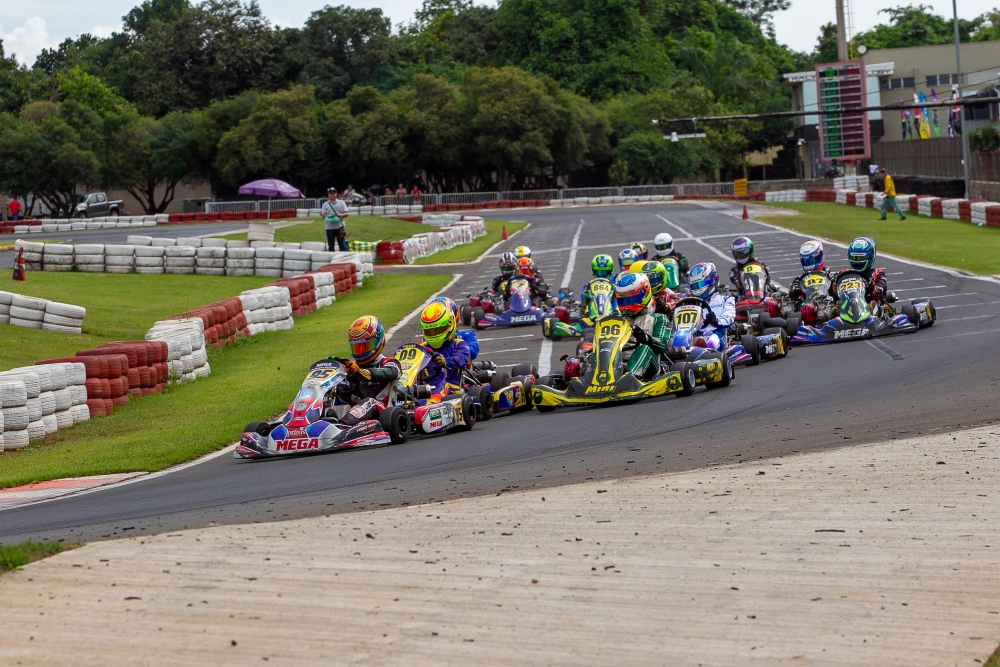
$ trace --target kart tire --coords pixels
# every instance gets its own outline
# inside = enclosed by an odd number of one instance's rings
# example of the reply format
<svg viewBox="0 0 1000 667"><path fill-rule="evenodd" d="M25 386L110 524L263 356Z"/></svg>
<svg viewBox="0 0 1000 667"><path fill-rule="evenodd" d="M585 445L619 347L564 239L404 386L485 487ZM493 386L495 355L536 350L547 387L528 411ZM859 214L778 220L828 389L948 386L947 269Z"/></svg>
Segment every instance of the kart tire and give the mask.
<svg viewBox="0 0 1000 667"><path fill-rule="evenodd" d="M784 353L775 358L782 358L787 356L791 344L790 337L785 329L781 328L773 327L764 330L762 335L766 336L770 335L779 334L781 337L783 345Z"/></svg>
<svg viewBox="0 0 1000 667"><path fill-rule="evenodd" d="M787 332L789 336L793 336L797 334L798 329L801 324L801 318L797 316L790 316L786 321L785 331Z"/></svg>
<svg viewBox="0 0 1000 667"><path fill-rule="evenodd" d="M461 400L461 407L465 424L448 429L449 433L468 431L475 427L476 421L476 410L474 401L471 395L466 395Z"/></svg>
<svg viewBox="0 0 1000 667"><path fill-rule="evenodd" d="M512 409L510 414L517 414L530 411L533 407L532 400L532 391L535 384L531 376L522 376L513 379L521 383L523 391L525 392L526 400L526 404L521 407Z"/></svg>
<svg viewBox="0 0 1000 667"><path fill-rule="evenodd" d="M753 366L760 364L760 355L758 343L756 337L751 334L746 334L741 337L741 343L745 351L750 355L751 359L748 365Z"/></svg>
<svg viewBox="0 0 1000 667"><path fill-rule="evenodd" d="M406 442L408 438L412 428L409 415L406 410L399 406L389 406L383 410L379 415L378 420L383 430L390 436L390 440L392 444L402 444Z"/></svg>
<svg viewBox="0 0 1000 667"><path fill-rule="evenodd" d="M493 416L495 407L494 402L493 391L491 387L483 385L472 389L471 393L479 406L479 419L484 422L489 420Z"/></svg>
<svg viewBox="0 0 1000 667"><path fill-rule="evenodd" d="M462 305L459 312L460 312L461 321L464 326L471 326L472 311L472 307L466 304L467 305Z"/></svg>
<svg viewBox="0 0 1000 667"><path fill-rule="evenodd" d="M533 364L516 364L511 371L511 376L515 377L520 376L532 376L533 378L538 376L537 366Z"/></svg>
<svg viewBox="0 0 1000 667"><path fill-rule="evenodd" d="M930 316L930 321L922 326L922 328L927 328L932 327L936 320L936 311L932 302L929 298L926 302L926 306Z"/></svg>
<svg viewBox="0 0 1000 667"><path fill-rule="evenodd" d="M482 307L476 307L471 310L472 323L471 321L472 326L476 329L482 329L479 325L480 320L482 320L485 314Z"/></svg>
<svg viewBox="0 0 1000 667"><path fill-rule="evenodd" d="M560 336L553 335L552 331L553 327L553 323L558 319L552 316L546 316L542 322L542 331L544 339L557 340L561 338Z"/></svg>
<svg viewBox="0 0 1000 667"><path fill-rule="evenodd" d="M244 433L251 432L255 433L264 437L267 437L272 429L271 425L266 422L252 422L247 425L243 431Z"/></svg>
<svg viewBox="0 0 1000 667"><path fill-rule="evenodd" d="M539 405L534 407L541 413L547 413L552 412L556 409L555 408L554 406L545 406Z"/></svg>
<svg viewBox="0 0 1000 667"><path fill-rule="evenodd" d="M675 393L680 397L687 397L693 395L696 384L696 379L694 366L686 362L675 363L674 369L681 374L682 385L682 389Z"/></svg>
<svg viewBox="0 0 1000 667"><path fill-rule="evenodd" d="M490 381L489 384L490 389L494 392L501 390L510 384L510 376L505 372L497 372Z"/></svg>
<svg viewBox="0 0 1000 667"><path fill-rule="evenodd" d="M722 380L712 383L708 383L705 385L707 389L714 389L728 387L731 383L735 376L735 370L728 357L722 353L723 375Z"/></svg>
<svg viewBox="0 0 1000 667"><path fill-rule="evenodd" d="M916 312L916 310L914 306L910 304L904 304L901 308L901 313L906 316L911 323L915 326L918 331L921 328L920 319Z"/></svg>

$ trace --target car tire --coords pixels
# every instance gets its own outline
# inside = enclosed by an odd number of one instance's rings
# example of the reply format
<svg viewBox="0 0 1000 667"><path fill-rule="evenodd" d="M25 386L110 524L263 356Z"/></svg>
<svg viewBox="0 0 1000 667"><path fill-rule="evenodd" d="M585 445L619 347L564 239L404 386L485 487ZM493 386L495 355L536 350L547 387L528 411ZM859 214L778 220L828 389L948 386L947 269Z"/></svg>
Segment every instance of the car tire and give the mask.
<svg viewBox="0 0 1000 667"><path fill-rule="evenodd" d="M473 395L479 407L479 419L484 422L489 420L493 416L495 407L494 402L493 390L489 385L476 387Z"/></svg>
<svg viewBox="0 0 1000 667"><path fill-rule="evenodd" d="M497 372L492 378L489 383L490 388L494 393L504 388L510 384L510 376L505 372Z"/></svg>
<svg viewBox="0 0 1000 667"><path fill-rule="evenodd" d="M706 389L714 389L728 387L731 383L735 376L735 369L727 356L724 353L721 355L723 367L723 377L721 381L706 384Z"/></svg>
<svg viewBox="0 0 1000 667"><path fill-rule="evenodd" d="M475 427L476 421L476 411L474 399L470 395L466 395L461 400L461 407L465 424L448 429L449 433L468 431Z"/></svg>
<svg viewBox="0 0 1000 667"><path fill-rule="evenodd" d="M517 414L530 411L533 407L532 400L532 391L534 387L534 382L531 376L522 376L513 379L521 383L524 392L526 397L526 404L521 407L512 409L511 414Z"/></svg>
<svg viewBox="0 0 1000 667"><path fill-rule="evenodd" d="M901 308L901 313L907 317L911 323L915 326L918 331L921 327L920 319L914 306L910 304L904 304Z"/></svg>
<svg viewBox="0 0 1000 667"><path fill-rule="evenodd" d="M741 343L745 351L750 355L751 359L750 363L748 365L754 366L760 364L760 355L758 343L756 337L751 334L746 334L741 337Z"/></svg>
<svg viewBox="0 0 1000 667"><path fill-rule="evenodd" d="M524 376L538 377L538 373L537 366L533 364L517 364L511 369L511 377Z"/></svg>
<svg viewBox="0 0 1000 667"><path fill-rule="evenodd" d="M267 437L272 429L271 425L266 422L261 422L252 422L245 427L243 431L244 433L251 432L255 433L264 437Z"/></svg>
<svg viewBox="0 0 1000 667"><path fill-rule="evenodd" d="M674 370L681 374L682 388L680 391L676 392L678 396L683 397L691 396L694 392L696 381L695 373L693 365L686 362L675 363Z"/></svg>
<svg viewBox="0 0 1000 667"><path fill-rule="evenodd" d="M409 415L406 410L399 406L389 406L379 414L378 420L382 428L389 436L392 444L402 444L406 442L408 438L412 428Z"/></svg>
<svg viewBox="0 0 1000 667"><path fill-rule="evenodd" d="M463 326L470 326L472 319L472 307L466 304L461 306L460 311L460 316Z"/></svg>

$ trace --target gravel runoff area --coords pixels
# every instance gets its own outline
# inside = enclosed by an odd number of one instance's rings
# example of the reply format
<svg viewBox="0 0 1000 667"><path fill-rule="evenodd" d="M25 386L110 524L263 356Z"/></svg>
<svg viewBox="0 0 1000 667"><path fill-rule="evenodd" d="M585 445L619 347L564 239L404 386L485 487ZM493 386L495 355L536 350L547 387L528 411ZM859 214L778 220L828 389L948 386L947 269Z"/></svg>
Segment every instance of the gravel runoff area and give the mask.
<svg viewBox="0 0 1000 667"><path fill-rule="evenodd" d="M981 665L995 648L1000 634L1000 495L996 491L999 425L972 430L766 460L699 471L526 491L406 508L274 523L219 527L89 544L0 577L0 664L11 665L370 664L621 665Z"/></svg>

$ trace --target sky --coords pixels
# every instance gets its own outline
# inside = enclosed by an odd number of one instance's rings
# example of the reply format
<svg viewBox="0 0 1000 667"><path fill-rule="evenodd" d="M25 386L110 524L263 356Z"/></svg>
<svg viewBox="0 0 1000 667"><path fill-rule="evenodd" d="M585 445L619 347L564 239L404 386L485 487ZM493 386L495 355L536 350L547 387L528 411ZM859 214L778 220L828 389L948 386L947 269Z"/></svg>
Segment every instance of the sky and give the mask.
<svg viewBox="0 0 1000 667"><path fill-rule="evenodd" d="M85 32L104 37L120 28L121 17L141 0L35 0L28 2L2 0L3 8L0 14L0 36L7 54L15 53L20 61L30 64L43 48L56 46L65 39ZM262 11L273 23L283 26L301 26L311 13L328 4L344 4L361 8L381 7L395 25L409 21L423 0L259 0ZM798 51L812 51L816 43L821 25L835 20L835 0L792 0L792 8L775 16L776 35L779 41ZM952 0L847 0L853 7L854 33L866 30L887 18L878 14L880 9L909 4L931 5L936 13L948 17L952 15ZM958 0L960 18L972 18L1000 4L1000 0Z"/></svg>

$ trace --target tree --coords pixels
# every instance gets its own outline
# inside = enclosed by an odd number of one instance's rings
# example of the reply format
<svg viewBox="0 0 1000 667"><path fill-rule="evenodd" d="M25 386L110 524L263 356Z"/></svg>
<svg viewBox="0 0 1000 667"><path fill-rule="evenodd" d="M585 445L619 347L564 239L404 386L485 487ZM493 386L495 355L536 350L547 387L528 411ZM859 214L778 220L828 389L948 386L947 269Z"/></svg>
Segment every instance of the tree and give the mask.
<svg viewBox="0 0 1000 667"><path fill-rule="evenodd" d="M884 49L952 43L954 39L953 21L930 12L930 7L923 5L908 5L902 7L883 9L878 13L888 15L890 24L879 24L869 31L860 33L854 36L853 41L858 44L863 44L869 49ZM971 40L971 34L984 22L981 17L970 21L959 19L960 41L967 42Z"/></svg>
<svg viewBox="0 0 1000 667"><path fill-rule="evenodd" d="M774 13L786 10L791 6L791 0L726 0L727 3L745 15L759 28L767 32L769 38L774 39L774 29L772 19Z"/></svg>

